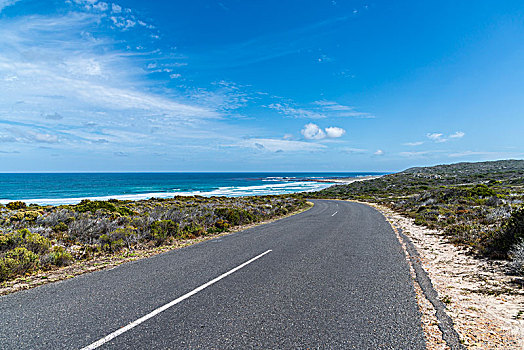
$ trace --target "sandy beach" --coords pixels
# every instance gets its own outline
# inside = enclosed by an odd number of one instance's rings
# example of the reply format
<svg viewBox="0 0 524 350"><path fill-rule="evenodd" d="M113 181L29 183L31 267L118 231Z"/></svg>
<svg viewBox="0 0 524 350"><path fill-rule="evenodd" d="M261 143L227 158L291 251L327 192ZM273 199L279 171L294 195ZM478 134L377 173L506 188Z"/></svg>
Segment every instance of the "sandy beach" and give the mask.
<svg viewBox="0 0 524 350"><path fill-rule="evenodd" d="M321 179L312 179L302 180L304 181L308 181L325 183L346 184L354 183L355 182L371 180L379 178L385 175L368 175L370 176L349 177L343 178Z"/></svg>

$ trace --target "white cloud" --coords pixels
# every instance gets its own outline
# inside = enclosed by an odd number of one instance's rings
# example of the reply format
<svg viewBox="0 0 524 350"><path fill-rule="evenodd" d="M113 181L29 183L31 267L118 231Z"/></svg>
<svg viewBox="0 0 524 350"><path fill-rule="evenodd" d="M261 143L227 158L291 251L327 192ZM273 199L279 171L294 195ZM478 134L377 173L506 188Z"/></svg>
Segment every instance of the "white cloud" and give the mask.
<svg viewBox="0 0 524 350"><path fill-rule="evenodd" d="M55 143L59 142L59 140L58 136L49 134L46 134L34 133L30 136L34 139L35 142L50 143Z"/></svg>
<svg viewBox="0 0 524 350"><path fill-rule="evenodd" d="M134 65L132 53L106 50L113 43L108 39L100 38L94 39L88 35L80 39L77 34L85 32L85 28L94 26L100 20L98 16L77 13L62 17L45 17L33 16L4 23L0 30L0 76L14 76L18 78L3 84L3 91L0 97L0 105L4 110L8 110L13 101L23 101L27 104L36 106L41 110L56 109L56 96L60 97L61 106L67 108L76 108L86 111L96 109L148 111L147 113L165 113L172 116L199 118L215 118L219 114L207 108L173 100L173 99L152 93L141 81L141 68Z"/></svg>
<svg viewBox="0 0 524 350"><path fill-rule="evenodd" d="M342 105L336 102L323 100L313 102L311 108L299 108L290 106L289 102L284 102L272 103L266 107L276 110L281 114L289 117L296 118L319 119L324 119L330 117L345 117L368 118L375 118L372 114L366 113L356 111L354 107ZM280 99L279 97L274 96L272 97Z"/></svg>
<svg viewBox="0 0 524 350"><path fill-rule="evenodd" d="M301 133L305 139L310 140L320 140L326 138L338 138L344 135L347 132L343 129L338 127L328 127L323 130L317 125L313 123L307 123L301 131Z"/></svg>
<svg viewBox="0 0 524 350"><path fill-rule="evenodd" d="M418 146L423 144L425 142L419 141L415 142L408 142L403 144L403 145L408 146Z"/></svg>
<svg viewBox="0 0 524 350"><path fill-rule="evenodd" d="M65 60L63 63L65 65L65 69L74 75L78 75L79 76L84 75L99 76L103 76L103 66L102 68L103 63L99 62L93 57L87 58L83 58L73 57Z"/></svg>
<svg viewBox="0 0 524 350"><path fill-rule="evenodd" d="M341 149L341 151L348 153L365 153L369 151L365 149L363 149L357 148L346 147Z"/></svg>
<svg viewBox="0 0 524 350"><path fill-rule="evenodd" d="M368 113L359 112L355 110L355 107L343 105L333 101L319 100L321 101L315 101L314 104L317 105L321 112L328 114L328 116L333 117L347 117L368 118L375 118L374 116Z"/></svg>
<svg viewBox="0 0 524 350"><path fill-rule="evenodd" d="M449 141L451 139L457 139L461 138L465 136L465 133L461 131L458 131L446 137L441 133L428 133L426 136L431 140L438 143L441 143Z"/></svg>
<svg viewBox="0 0 524 350"><path fill-rule="evenodd" d="M203 88L199 88L191 92L190 98L207 107L221 111L226 112L230 114L232 110L243 107L253 98L243 90L244 86L230 82L222 81L212 83L213 87L213 92Z"/></svg>
<svg viewBox="0 0 524 350"><path fill-rule="evenodd" d="M418 157L425 156L434 152L428 151L410 151L406 152L401 152L398 154L404 157Z"/></svg>
<svg viewBox="0 0 524 350"><path fill-rule="evenodd" d="M55 112L55 113L44 115L45 120L46 119L53 120L59 120L63 119L63 116Z"/></svg>
<svg viewBox="0 0 524 350"><path fill-rule="evenodd" d="M97 3L92 5L94 9L96 9L100 11L107 11L109 7L107 3L103 2L99 2Z"/></svg>
<svg viewBox="0 0 524 350"><path fill-rule="evenodd" d="M382 149L378 149L378 150L374 152L374 155L379 156L381 156L385 154L385 153Z"/></svg>
<svg viewBox="0 0 524 350"><path fill-rule="evenodd" d="M116 149L129 150L129 154L136 154L135 150L156 149L160 147L186 145L189 140L196 143L211 139L216 143L233 135L246 134L251 132L239 127L225 127L220 121L226 117L224 109L230 110L245 103L247 99L239 89L216 86L203 99L200 90L158 88L159 84L152 84L144 67L153 62L161 62L161 68L182 64L180 56L172 59L156 52L138 53L132 49L120 49L121 31L109 30L109 25L99 11L83 12L76 10L63 15L36 16L32 15L1 19L0 32L0 123L18 131L7 134L0 129L0 142L11 142L13 147L19 148L31 143L53 143L69 152L106 149ZM155 77L156 83L160 79L169 80L169 72L160 77ZM163 131L152 135L153 128ZM135 42L132 48L141 43Z"/></svg>
<svg viewBox="0 0 524 350"><path fill-rule="evenodd" d="M338 127L326 127L325 130L327 137L334 138L338 138L344 135L347 132L343 129Z"/></svg>
<svg viewBox="0 0 524 350"><path fill-rule="evenodd" d="M122 11L122 7L117 4L113 3L111 5L111 9L113 13L121 13Z"/></svg>
<svg viewBox="0 0 524 350"><path fill-rule="evenodd" d="M453 158L460 157L477 156L486 157L508 157L508 153L498 152L492 152L472 151L464 151L462 152L452 153L448 155Z"/></svg>
<svg viewBox="0 0 524 350"><path fill-rule="evenodd" d="M325 109L335 111L350 111L354 110L354 107L346 106L337 103L332 101L320 100L321 101L316 101L313 103Z"/></svg>
<svg viewBox="0 0 524 350"><path fill-rule="evenodd" d="M136 21L132 20L133 19L128 19L122 16L111 16L110 19L114 25L116 27L125 30L132 28L136 25Z"/></svg>
<svg viewBox="0 0 524 350"><path fill-rule="evenodd" d="M448 140L444 138L442 133L429 133L425 135L428 136L426 137L435 142L445 142Z"/></svg>
<svg viewBox="0 0 524 350"><path fill-rule="evenodd" d="M320 119L326 118L326 115L304 109L290 107L289 105L278 103L274 103L267 106L272 109L276 110L280 113L286 116L296 118Z"/></svg>
<svg viewBox="0 0 524 350"><path fill-rule="evenodd" d="M142 27L150 29L154 29L153 25L149 25L140 19L136 17L132 10L128 8L123 9L121 6L115 3L110 4L106 2L95 0L73 0L73 2L67 0L66 3L71 4L74 2L77 6L73 6L81 9L84 11L101 15L100 21L111 21L113 28L117 28L123 31L126 31L136 26L137 22ZM107 16L106 12L110 9L112 16Z"/></svg>
<svg viewBox="0 0 524 350"><path fill-rule="evenodd" d="M326 137L326 133L317 125L313 123L310 123L305 125L301 132L304 137L309 140L318 140L323 139Z"/></svg>
<svg viewBox="0 0 524 350"><path fill-rule="evenodd" d="M13 5L19 1L21 0L0 0L0 13L5 8Z"/></svg>
<svg viewBox="0 0 524 350"><path fill-rule="evenodd" d="M322 150L326 148L326 146L320 144L301 141L295 141L278 139L258 138L253 138L240 141L234 146L238 146L273 152L285 151L284 152L318 151Z"/></svg>
<svg viewBox="0 0 524 350"><path fill-rule="evenodd" d="M59 136L48 133L43 132L39 132L32 130L17 128L12 128L10 129L5 129L4 134L0 134L0 142L25 143L59 143Z"/></svg>
<svg viewBox="0 0 524 350"><path fill-rule="evenodd" d="M449 136L449 138L461 138L465 136L465 133L461 131L458 131L454 133Z"/></svg>

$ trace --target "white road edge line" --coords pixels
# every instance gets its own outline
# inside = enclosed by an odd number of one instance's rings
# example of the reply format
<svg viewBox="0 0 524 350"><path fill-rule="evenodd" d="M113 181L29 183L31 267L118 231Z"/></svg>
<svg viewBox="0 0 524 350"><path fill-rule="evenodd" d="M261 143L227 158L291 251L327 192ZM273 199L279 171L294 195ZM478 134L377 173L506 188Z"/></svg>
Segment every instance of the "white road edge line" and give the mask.
<svg viewBox="0 0 524 350"><path fill-rule="evenodd" d="M331 215L332 217L336 215L338 212L337 210L336 212Z"/></svg>
<svg viewBox="0 0 524 350"><path fill-rule="evenodd" d="M81 349L82 350L93 350L110 341L120 335L135 327L158 314L179 303L197 293L244 267L267 254L273 251L269 250L249 260L212 280L206 283L186 294L156 309L150 313L142 317L122 328Z"/></svg>

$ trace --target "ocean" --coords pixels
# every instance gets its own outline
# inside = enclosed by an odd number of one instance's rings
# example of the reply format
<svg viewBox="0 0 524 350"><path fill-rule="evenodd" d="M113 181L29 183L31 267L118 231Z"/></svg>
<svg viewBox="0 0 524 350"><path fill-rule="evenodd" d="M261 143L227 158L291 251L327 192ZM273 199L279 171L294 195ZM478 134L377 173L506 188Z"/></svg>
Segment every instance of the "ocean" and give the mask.
<svg viewBox="0 0 524 350"><path fill-rule="evenodd" d="M283 194L319 190L334 184L317 181L337 178L352 178L373 175L382 175L382 173L365 173L359 172L337 173L311 173L0 173L0 203L4 204L16 200L21 200L27 203L43 204L47 205L76 204L82 199L101 200L113 199L128 200L137 200L155 197L166 198L178 195L222 196L234 197L239 196Z"/></svg>

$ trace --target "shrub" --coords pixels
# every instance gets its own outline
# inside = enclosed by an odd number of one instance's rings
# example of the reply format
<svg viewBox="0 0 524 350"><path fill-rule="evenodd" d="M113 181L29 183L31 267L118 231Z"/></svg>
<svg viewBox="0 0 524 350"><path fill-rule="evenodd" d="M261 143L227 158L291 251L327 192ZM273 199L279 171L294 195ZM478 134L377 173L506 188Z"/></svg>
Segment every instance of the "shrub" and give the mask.
<svg viewBox="0 0 524 350"><path fill-rule="evenodd" d="M11 215L10 220L12 222L22 221L29 222L34 222L40 215L40 213L36 211L20 211Z"/></svg>
<svg viewBox="0 0 524 350"><path fill-rule="evenodd" d="M119 226L116 222L103 217L92 217L87 214L82 214L82 216L72 222L69 226L69 234L71 239L77 242L82 243L93 244L98 243L101 235L114 231Z"/></svg>
<svg viewBox="0 0 524 350"><path fill-rule="evenodd" d="M0 281L3 281L13 277L19 275L32 272L38 268L39 263L39 259L38 255L22 247L18 247L7 252L4 257L0 259Z"/></svg>
<svg viewBox="0 0 524 350"><path fill-rule="evenodd" d="M106 234L102 234L99 239L102 250L113 253L113 252L117 252L121 250L124 246L124 242L122 238L118 239L116 239L110 235Z"/></svg>
<svg viewBox="0 0 524 350"><path fill-rule="evenodd" d="M226 231L233 225L242 225L261 219L267 219L303 207L306 202L301 196L270 196L229 198L223 197L207 198L194 196L171 199L155 199L132 202L115 200L103 201L85 200L76 205L48 206L27 206L22 202L13 202L8 207L0 206L0 226L6 233L0 232L0 246L1 274L2 278L10 278L23 270L29 272L35 269L34 263L40 267L63 266L74 260L89 258L102 253L106 255L118 252L124 247L148 247L153 243L158 245L173 239L186 239ZM6 257L7 253L18 248L27 254L20 253L17 257ZM51 238L57 245L51 246ZM33 263L24 265L28 261Z"/></svg>
<svg viewBox="0 0 524 350"><path fill-rule="evenodd" d="M468 193L473 197L480 197L484 198L493 196L497 196L495 191L484 184L479 184L474 187L468 190Z"/></svg>
<svg viewBox="0 0 524 350"><path fill-rule="evenodd" d="M206 232L203 227L196 223L192 222L190 224L185 226L182 230L181 234L179 234L179 237L185 239L189 238L193 238L204 235Z"/></svg>
<svg viewBox="0 0 524 350"><path fill-rule="evenodd" d="M216 221L214 225L219 232L227 231L229 228L229 224L228 222L221 219L220 219Z"/></svg>
<svg viewBox="0 0 524 350"><path fill-rule="evenodd" d="M25 214L24 215L23 220L25 221L32 222L36 220L40 214L38 211L27 211L23 213Z"/></svg>
<svg viewBox="0 0 524 350"><path fill-rule="evenodd" d="M513 246L514 247L510 250L509 255L511 259L510 269L515 273L519 274L524 275L524 240Z"/></svg>
<svg viewBox="0 0 524 350"><path fill-rule="evenodd" d="M40 254L49 251L50 243L48 239L36 233L31 233L26 229L22 229L17 232L23 232L22 234L25 239L23 246L32 252Z"/></svg>
<svg viewBox="0 0 524 350"><path fill-rule="evenodd" d="M11 221L9 222L13 222L22 221L24 218L24 213L22 212L18 212L10 216L9 220Z"/></svg>
<svg viewBox="0 0 524 350"><path fill-rule="evenodd" d="M11 210L15 210L22 209L26 208L26 204L24 202L20 201L14 201L6 204L6 207Z"/></svg>
<svg viewBox="0 0 524 350"><path fill-rule="evenodd" d="M452 225L446 227L444 231L446 235L455 236L468 236L469 232L471 231L472 227L470 224L463 223L460 223Z"/></svg>
<svg viewBox="0 0 524 350"><path fill-rule="evenodd" d="M69 263L73 261L73 258L71 254L65 250L65 248L61 246L54 246L51 253L49 254L50 260L51 263L56 266L65 266L69 264Z"/></svg>
<svg viewBox="0 0 524 350"><path fill-rule="evenodd" d="M106 210L112 213L117 213L123 216L131 215L135 212L126 207L118 207L111 202L107 201L93 201L85 199L78 204L73 206L73 210L82 213L89 212L94 213L99 210Z"/></svg>
<svg viewBox="0 0 524 350"><path fill-rule="evenodd" d="M522 207L512 212L511 216L501 228L493 232L493 233L488 239L482 252L493 258L499 258L504 259L508 257L508 254L511 248L516 245L524 239L524 207Z"/></svg>
<svg viewBox="0 0 524 350"><path fill-rule="evenodd" d="M172 236L176 236L179 228L177 223L171 220L160 220L152 223L150 227L152 238L158 241L164 241L167 237Z"/></svg>
<svg viewBox="0 0 524 350"><path fill-rule="evenodd" d="M40 216L37 220L38 224L45 226L53 227L62 223L68 225L73 222L78 214L70 210L58 207L59 208L52 208L50 213L44 216Z"/></svg>
<svg viewBox="0 0 524 350"><path fill-rule="evenodd" d="M53 229L54 232L66 232L68 230L68 226L64 222L60 222L54 226Z"/></svg>
<svg viewBox="0 0 524 350"><path fill-rule="evenodd" d="M138 231L136 227L129 225L122 228L118 228L111 232L109 237L110 237L112 242L118 242L113 244L113 248L118 248L117 250L121 249L125 243L126 247L131 250L133 244L138 241Z"/></svg>
<svg viewBox="0 0 524 350"><path fill-rule="evenodd" d="M248 211L243 209L233 208L216 208L215 211L215 215L222 219L226 220L229 224L234 226L249 223L255 220L256 218L252 213ZM280 210L287 212L287 211L283 206Z"/></svg>
<svg viewBox="0 0 524 350"><path fill-rule="evenodd" d="M23 247L35 253L41 254L49 251L50 243L48 239L36 233L32 233L27 229L22 229L16 231L10 232L6 234L0 235L0 251L4 251L15 248L19 247Z"/></svg>

